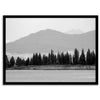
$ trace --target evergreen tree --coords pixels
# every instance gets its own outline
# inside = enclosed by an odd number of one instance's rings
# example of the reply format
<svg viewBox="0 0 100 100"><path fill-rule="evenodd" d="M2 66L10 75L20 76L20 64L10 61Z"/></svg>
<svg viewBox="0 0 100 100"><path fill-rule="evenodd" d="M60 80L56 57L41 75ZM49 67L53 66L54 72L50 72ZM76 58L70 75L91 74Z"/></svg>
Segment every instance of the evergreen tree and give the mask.
<svg viewBox="0 0 100 100"><path fill-rule="evenodd" d="M17 57L16 61L16 65L19 66L23 65L22 64L22 61L20 57Z"/></svg>
<svg viewBox="0 0 100 100"><path fill-rule="evenodd" d="M86 61L87 65L91 65L91 53L89 48L86 55Z"/></svg>
<svg viewBox="0 0 100 100"><path fill-rule="evenodd" d="M94 65L96 64L96 56L93 50L91 53L91 64Z"/></svg>
<svg viewBox="0 0 100 100"><path fill-rule="evenodd" d="M38 62L40 66L42 64L42 60L40 52L38 56Z"/></svg>
<svg viewBox="0 0 100 100"><path fill-rule="evenodd" d="M25 65L28 66L29 64L29 58L27 58L25 62Z"/></svg>
<svg viewBox="0 0 100 100"><path fill-rule="evenodd" d="M43 55L43 65L47 65L48 60L47 56Z"/></svg>
<svg viewBox="0 0 100 100"><path fill-rule="evenodd" d="M36 63L36 57L34 53L33 55L33 59L32 57L33 63L34 66Z"/></svg>
<svg viewBox="0 0 100 100"><path fill-rule="evenodd" d="M29 65L33 65L33 58L31 58L29 62Z"/></svg>
<svg viewBox="0 0 100 100"><path fill-rule="evenodd" d="M86 63L85 58L84 50L82 48L82 51L79 59L79 63L83 65Z"/></svg>
<svg viewBox="0 0 100 100"><path fill-rule="evenodd" d="M62 51L61 56L61 64L64 64L64 53Z"/></svg>
<svg viewBox="0 0 100 100"><path fill-rule="evenodd" d="M14 66L15 62L13 55L10 60L10 66Z"/></svg>
<svg viewBox="0 0 100 100"><path fill-rule="evenodd" d="M6 60L6 68L9 68L10 67L10 63L8 59L7 55L5 56Z"/></svg>
<svg viewBox="0 0 100 100"><path fill-rule="evenodd" d="M72 59L71 53L69 56L69 64L73 64Z"/></svg>
<svg viewBox="0 0 100 100"><path fill-rule="evenodd" d="M54 64L56 64L57 60L57 58L55 54L54 56Z"/></svg>
<svg viewBox="0 0 100 100"><path fill-rule="evenodd" d="M21 59L21 65L25 65L25 60L23 59Z"/></svg>
<svg viewBox="0 0 100 100"><path fill-rule="evenodd" d="M37 66L38 64L38 54L36 53L35 58L35 62Z"/></svg>
<svg viewBox="0 0 100 100"><path fill-rule="evenodd" d="M52 63L51 58L51 54L49 52L48 57L48 64L51 64Z"/></svg>
<svg viewBox="0 0 100 100"><path fill-rule="evenodd" d="M62 62L60 53L58 51L57 58L57 64L61 64L61 62Z"/></svg>
<svg viewBox="0 0 100 100"><path fill-rule="evenodd" d="M54 64L55 59L54 58L54 52L55 51L51 50L51 64Z"/></svg>
<svg viewBox="0 0 100 100"><path fill-rule="evenodd" d="M70 58L68 52L65 54L65 64L70 64Z"/></svg>
<svg viewBox="0 0 100 100"><path fill-rule="evenodd" d="M79 63L79 52L76 48L74 51L73 60L73 64L75 64L75 65Z"/></svg>

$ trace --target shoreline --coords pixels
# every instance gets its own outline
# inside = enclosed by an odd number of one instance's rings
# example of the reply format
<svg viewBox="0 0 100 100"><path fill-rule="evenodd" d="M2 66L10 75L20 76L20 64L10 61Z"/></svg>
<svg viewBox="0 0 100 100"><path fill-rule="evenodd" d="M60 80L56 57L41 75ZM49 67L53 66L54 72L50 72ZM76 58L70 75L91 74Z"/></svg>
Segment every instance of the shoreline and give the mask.
<svg viewBox="0 0 100 100"><path fill-rule="evenodd" d="M96 68L95 64L94 66L84 65L29 65L27 66L15 66L11 68L6 68L6 70L95 70Z"/></svg>

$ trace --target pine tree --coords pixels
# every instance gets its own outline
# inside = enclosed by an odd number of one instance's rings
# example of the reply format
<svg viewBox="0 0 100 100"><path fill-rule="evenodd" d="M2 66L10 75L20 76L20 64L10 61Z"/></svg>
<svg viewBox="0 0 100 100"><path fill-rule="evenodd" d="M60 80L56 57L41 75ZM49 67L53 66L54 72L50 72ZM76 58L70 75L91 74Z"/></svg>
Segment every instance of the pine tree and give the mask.
<svg viewBox="0 0 100 100"><path fill-rule="evenodd" d="M54 52L55 51L51 50L51 64L54 64Z"/></svg>
<svg viewBox="0 0 100 100"><path fill-rule="evenodd" d="M79 59L79 63L83 65L86 63L85 58L84 50L83 48Z"/></svg>
<svg viewBox="0 0 100 100"><path fill-rule="evenodd" d="M32 57L33 61L33 65L37 64L36 63L36 58L34 53L33 55L33 59Z"/></svg>
<svg viewBox="0 0 100 100"><path fill-rule="evenodd" d="M31 58L29 64L29 65L33 65L33 58Z"/></svg>
<svg viewBox="0 0 100 100"><path fill-rule="evenodd" d="M73 60L73 64L75 64L75 65L79 63L79 52L76 48L74 51Z"/></svg>
<svg viewBox="0 0 100 100"><path fill-rule="evenodd" d="M25 65L28 66L29 64L29 58L27 58L25 62Z"/></svg>
<svg viewBox="0 0 100 100"><path fill-rule="evenodd" d="M91 64L94 65L96 64L96 56L93 50L91 53Z"/></svg>
<svg viewBox="0 0 100 100"><path fill-rule="evenodd" d="M13 55L10 60L10 66L14 66L15 62Z"/></svg>
<svg viewBox="0 0 100 100"><path fill-rule="evenodd" d="M5 56L6 60L6 68L9 68L10 67L10 63L8 59L7 55Z"/></svg>
<svg viewBox="0 0 100 100"><path fill-rule="evenodd" d="M70 58L68 52L65 54L65 64L70 64Z"/></svg>
<svg viewBox="0 0 100 100"><path fill-rule="evenodd" d="M25 60L23 59L21 59L21 65L25 65Z"/></svg>
<svg viewBox="0 0 100 100"><path fill-rule="evenodd" d="M47 56L43 55L43 65L47 65L48 60Z"/></svg>
<svg viewBox="0 0 100 100"><path fill-rule="evenodd" d="M61 56L61 64L64 64L64 53L62 51Z"/></svg>
<svg viewBox="0 0 100 100"><path fill-rule="evenodd" d="M61 64L61 56L59 52L58 51L57 58L57 64Z"/></svg>
<svg viewBox="0 0 100 100"><path fill-rule="evenodd" d="M20 57L17 57L16 61L16 65L19 66L23 65L22 64L22 61Z"/></svg>
<svg viewBox="0 0 100 100"><path fill-rule="evenodd" d="M40 52L38 56L38 62L40 66L42 64L42 60Z"/></svg>
<svg viewBox="0 0 100 100"><path fill-rule="evenodd" d="M70 53L69 55L69 64L73 64L72 59L72 57Z"/></svg>
<svg viewBox="0 0 100 100"><path fill-rule="evenodd" d="M51 60L51 54L49 52L48 57L48 64L50 65L52 63Z"/></svg>
<svg viewBox="0 0 100 100"><path fill-rule="evenodd" d="M86 61L87 65L91 65L91 53L89 48L86 55Z"/></svg>
<svg viewBox="0 0 100 100"><path fill-rule="evenodd" d="M57 60L57 58L55 54L54 56L54 64L56 64Z"/></svg>
<svg viewBox="0 0 100 100"><path fill-rule="evenodd" d="M35 57L36 57L35 61L37 66L38 64L38 54L36 53Z"/></svg>

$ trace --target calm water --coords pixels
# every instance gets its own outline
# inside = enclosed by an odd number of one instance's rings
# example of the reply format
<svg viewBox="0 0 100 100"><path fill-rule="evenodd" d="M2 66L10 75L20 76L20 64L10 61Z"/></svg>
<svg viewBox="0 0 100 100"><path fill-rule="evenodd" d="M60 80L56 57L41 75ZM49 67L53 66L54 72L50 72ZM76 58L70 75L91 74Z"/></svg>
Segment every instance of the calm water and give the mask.
<svg viewBox="0 0 100 100"><path fill-rule="evenodd" d="M95 70L7 70L6 73L6 82L95 82Z"/></svg>

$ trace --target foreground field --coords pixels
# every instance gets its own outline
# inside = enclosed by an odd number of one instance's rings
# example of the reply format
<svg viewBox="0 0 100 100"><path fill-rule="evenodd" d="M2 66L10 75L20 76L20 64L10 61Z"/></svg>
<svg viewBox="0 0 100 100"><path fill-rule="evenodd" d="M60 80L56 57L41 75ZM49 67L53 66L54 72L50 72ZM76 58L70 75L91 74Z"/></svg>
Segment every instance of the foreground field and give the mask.
<svg viewBox="0 0 100 100"><path fill-rule="evenodd" d="M6 82L95 82L95 70L6 70Z"/></svg>

